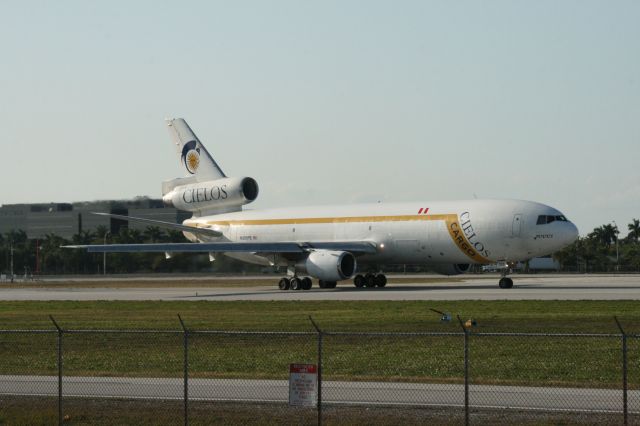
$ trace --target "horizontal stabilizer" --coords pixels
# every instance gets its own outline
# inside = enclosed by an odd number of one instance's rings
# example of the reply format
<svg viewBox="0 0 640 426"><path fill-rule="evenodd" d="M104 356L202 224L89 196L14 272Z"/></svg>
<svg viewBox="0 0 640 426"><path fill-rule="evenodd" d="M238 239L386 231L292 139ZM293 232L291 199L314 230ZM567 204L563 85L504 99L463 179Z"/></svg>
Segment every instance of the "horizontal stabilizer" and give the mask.
<svg viewBox="0 0 640 426"><path fill-rule="evenodd" d="M165 228L179 230L179 231L188 232L198 235L203 235L215 237L223 236L221 232L206 228L197 228L180 224L150 219L127 216L122 215L98 212L92 212L92 214L110 217L122 220L138 222Z"/></svg>

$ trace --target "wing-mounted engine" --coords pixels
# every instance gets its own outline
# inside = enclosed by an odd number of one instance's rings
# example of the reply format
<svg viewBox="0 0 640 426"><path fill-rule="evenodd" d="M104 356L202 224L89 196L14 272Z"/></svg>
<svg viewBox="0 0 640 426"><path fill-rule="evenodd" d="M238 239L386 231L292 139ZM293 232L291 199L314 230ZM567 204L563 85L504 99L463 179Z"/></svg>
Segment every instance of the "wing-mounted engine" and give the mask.
<svg viewBox="0 0 640 426"><path fill-rule="evenodd" d="M229 211L240 210L241 206L250 203L257 198L259 190L257 182L252 177L242 177L238 178L224 178L215 180L176 186L163 196L163 202L167 205L181 210L193 212L200 215Z"/></svg>
<svg viewBox="0 0 640 426"><path fill-rule="evenodd" d="M470 264L439 264L435 265L430 265L430 269L435 272L442 275L457 275L462 274L468 272L470 268Z"/></svg>
<svg viewBox="0 0 640 426"><path fill-rule="evenodd" d="M300 272L305 273L324 281L338 281L351 278L355 272L356 268L356 260L353 254L344 251L322 250L314 250L307 256L305 260L296 265L296 270Z"/></svg>

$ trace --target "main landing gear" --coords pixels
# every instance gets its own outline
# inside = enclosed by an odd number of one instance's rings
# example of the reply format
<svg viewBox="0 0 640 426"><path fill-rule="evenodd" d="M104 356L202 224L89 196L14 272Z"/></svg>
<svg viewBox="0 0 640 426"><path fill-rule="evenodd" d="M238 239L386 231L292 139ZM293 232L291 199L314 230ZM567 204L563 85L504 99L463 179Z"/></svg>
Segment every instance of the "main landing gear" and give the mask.
<svg viewBox="0 0 640 426"><path fill-rule="evenodd" d="M300 278L295 276L291 278L284 277L279 280L278 287L281 290L309 290L312 286L312 282L311 278L307 277Z"/></svg>
<svg viewBox="0 0 640 426"><path fill-rule="evenodd" d="M366 287L382 287L386 286L387 282L387 277L383 274L378 274L368 273L364 275L359 274L354 277L354 283L355 287L359 288Z"/></svg>
<svg viewBox="0 0 640 426"><path fill-rule="evenodd" d="M319 280L319 287L322 288L336 288L337 284L337 282L335 281L329 281Z"/></svg>
<svg viewBox="0 0 640 426"><path fill-rule="evenodd" d="M387 283L387 277L383 274L366 273L365 275L359 274L355 276L353 281L355 286L359 288L368 287L368 288L379 287L385 287ZM284 277L279 280L278 287L281 290L308 290L312 288L312 281L310 277L304 277L302 278L295 276L291 278ZM318 284L321 289L329 289L336 288L337 282L335 281L329 281L319 280Z"/></svg>

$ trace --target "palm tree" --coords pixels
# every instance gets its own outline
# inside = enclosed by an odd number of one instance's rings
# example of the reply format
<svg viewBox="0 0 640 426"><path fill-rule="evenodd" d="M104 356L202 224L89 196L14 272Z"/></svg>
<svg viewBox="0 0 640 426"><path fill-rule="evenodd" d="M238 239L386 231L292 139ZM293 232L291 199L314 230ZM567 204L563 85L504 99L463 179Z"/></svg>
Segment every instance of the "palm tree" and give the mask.
<svg viewBox="0 0 640 426"><path fill-rule="evenodd" d="M27 236L26 232L20 229L12 229L12 230L6 233L6 239L10 241L14 246L17 244L24 244L27 240Z"/></svg>
<svg viewBox="0 0 640 426"><path fill-rule="evenodd" d="M40 248L43 258L42 266L43 272L56 273L64 270L65 263L69 262L72 257L72 250L62 248L60 247L67 244L67 240L52 233L46 234Z"/></svg>
<svg viewBox="0 0 640 426"><path fill-rule="evenodd" d="M628 224L628 230L630 231L628 235L629 239L633 238L636 243L637 243L640 237L640 220L634 218L633 220L632 218L632 223Z"/></svg>
<svg viewBox="0 0 640 426"><path fill-rule="evenodd" d="M619 229L618 231L617 225L607 224L603 226L603 229L607 238L607 240L611 243L613 243L617 241L617 236L619 233Z"/></svg>
<svg viewBox="0 0 640 426"><path fill-rule="evenodd" d="M92 243L94 239L94 233L91 231L80 231L79 233L72 236L72 240L73 244L84 245L88 245Z"/></svg>
<svg viewBox="0 0 640 426"><path fill-rule="evenodd" d="M163 238L164 234L163 230L156 226L149 226L144 230L143 235L146 242L155 243L161 241Z"/></svg>
<svg viewBox="0 0 640 426"><path fill-rule="evenodd" d="M589 235L588 233L588 238L593 241L600 243L604 245L610 245L611 241L610 237L605 230L604 226L599 226L601 227L594 228L594 229Z"/></svg>
<svg viewBox="0 0 640 426"><path fill-rule="evenodd" d="M108 227L104 225L98 225L95 229L95 231L96 239L102 241L104 240L105 235L110 232Z"/></svg>

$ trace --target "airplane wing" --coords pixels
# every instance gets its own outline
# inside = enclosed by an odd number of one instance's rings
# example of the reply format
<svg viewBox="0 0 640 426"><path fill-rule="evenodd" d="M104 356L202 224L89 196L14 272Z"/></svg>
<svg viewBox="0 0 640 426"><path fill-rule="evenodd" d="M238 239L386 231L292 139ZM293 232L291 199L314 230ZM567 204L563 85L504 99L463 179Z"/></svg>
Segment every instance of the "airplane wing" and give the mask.
<svg viewBox="0 0 640 426"><path fill-rule="evenodd" d="M219 237L223 235L221 232L206 228L197 228L180 224L150 219L127 216L122 215L98 212L92 212L92 214L111 217L117 219L131 221L145 223L156 226L188 232L198 235L204 235L216 237Z"/></svg>
<svg viewBox="0 0 640 426"><path fill-rule="evenodd" d="M88 252L97 253L123 252L127 253L140 252L161 252L165 253L184 252L236 252L261 253L302 254L314 250L329 250L346 251L356 254L368 254L377 252L376 243L365 241L357 241L355 242L224 242L202 243L167 243L133 244L87 245L74 245L62 246L66 248L87 249Z"/></svg>

